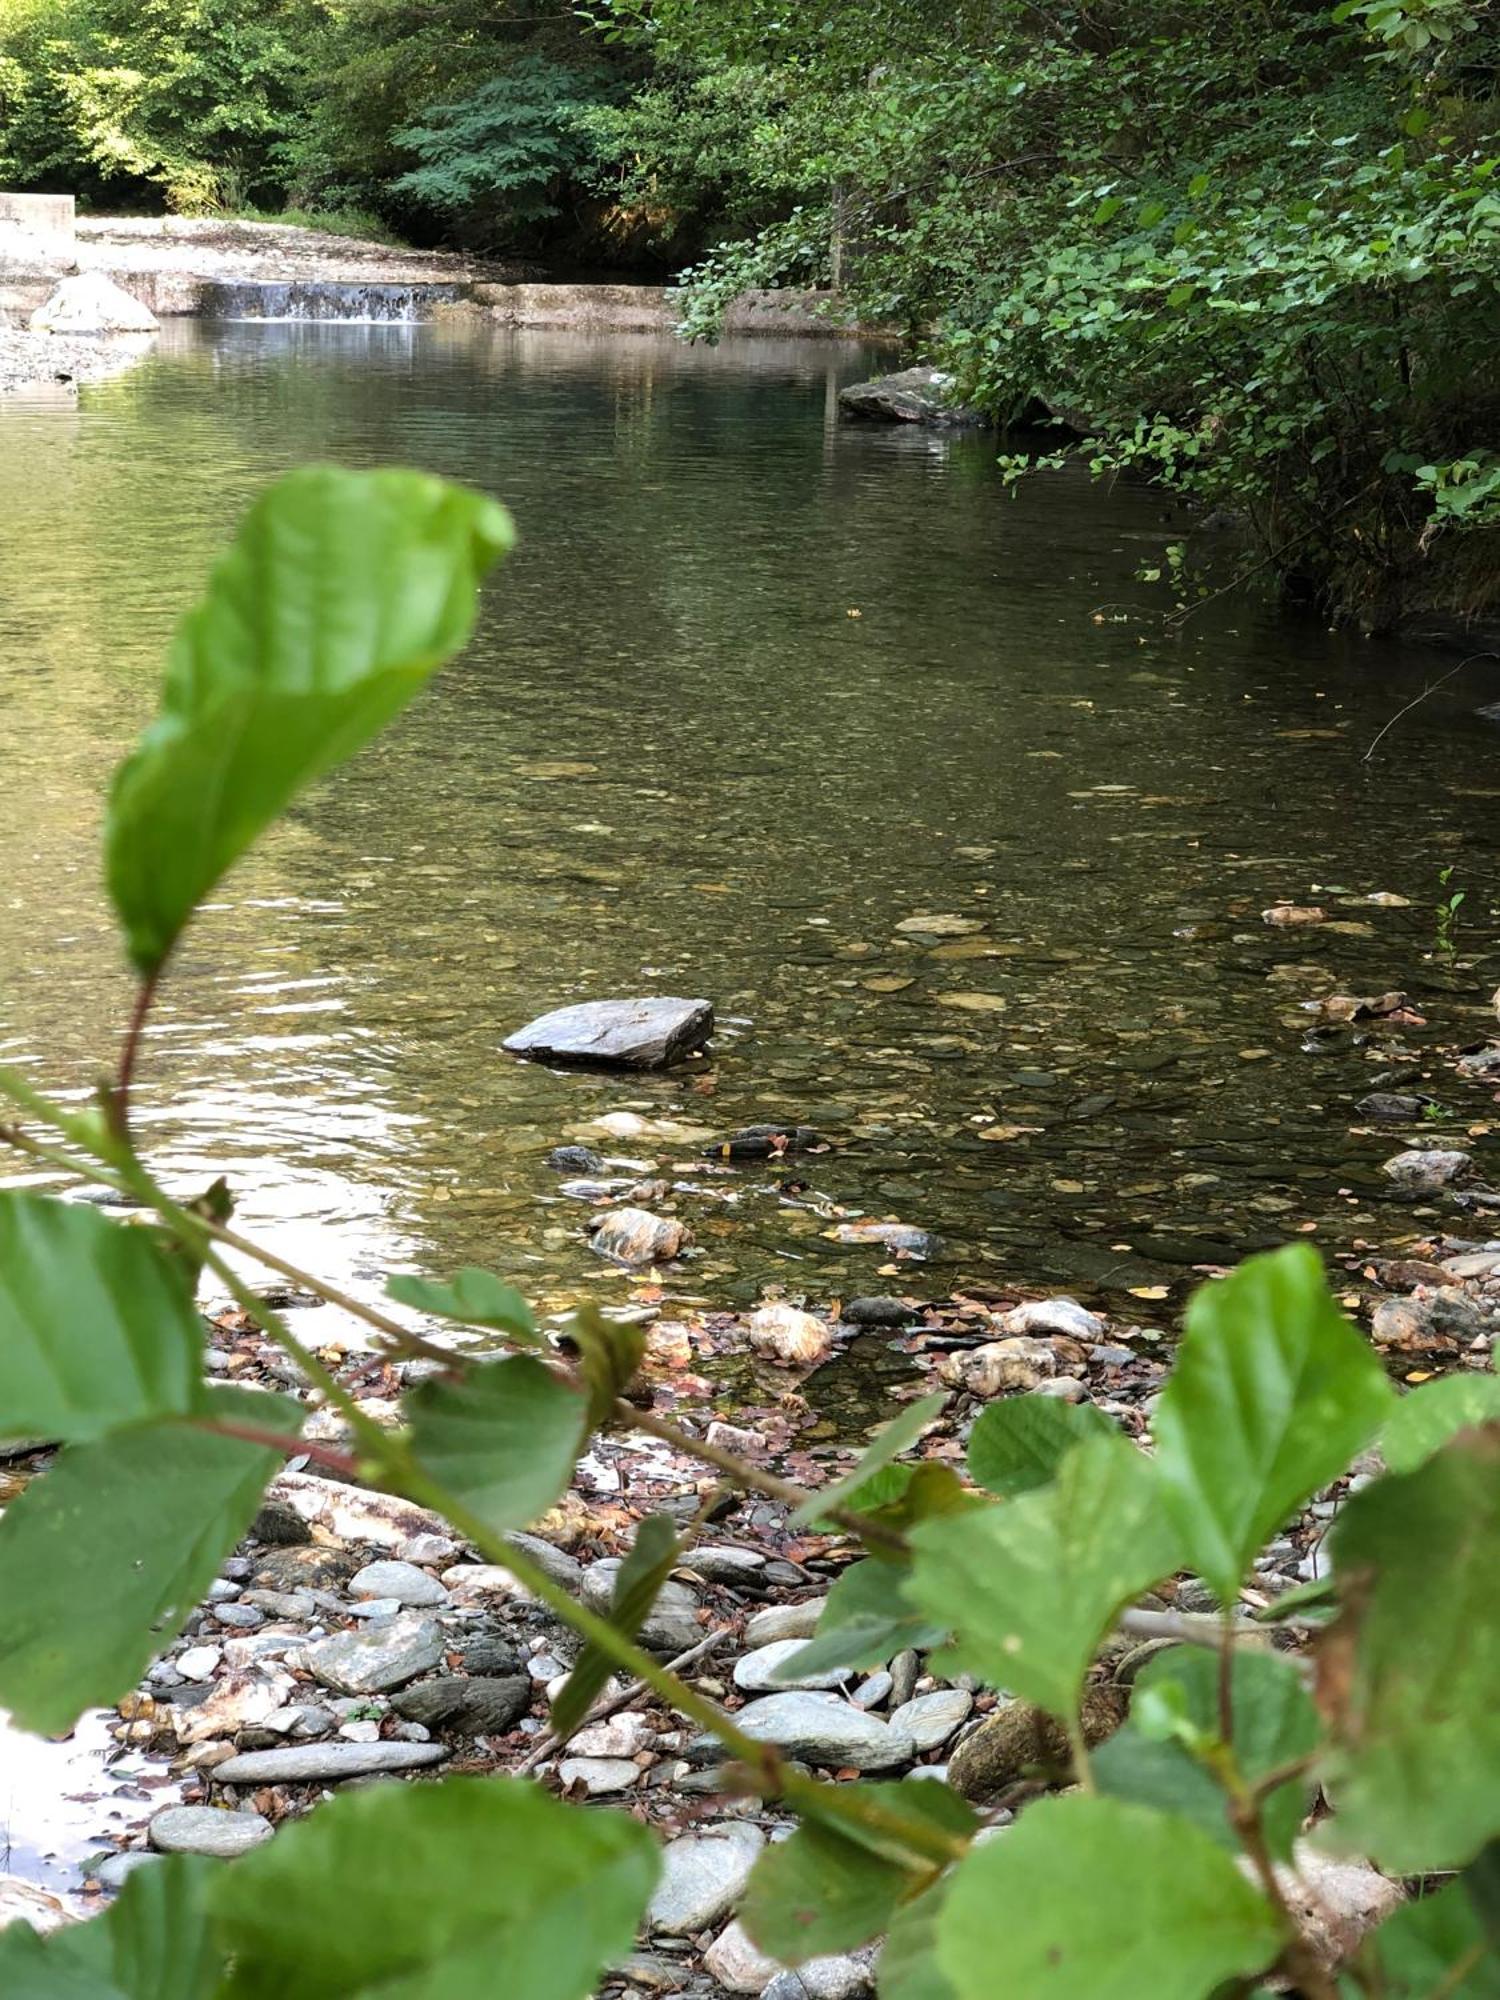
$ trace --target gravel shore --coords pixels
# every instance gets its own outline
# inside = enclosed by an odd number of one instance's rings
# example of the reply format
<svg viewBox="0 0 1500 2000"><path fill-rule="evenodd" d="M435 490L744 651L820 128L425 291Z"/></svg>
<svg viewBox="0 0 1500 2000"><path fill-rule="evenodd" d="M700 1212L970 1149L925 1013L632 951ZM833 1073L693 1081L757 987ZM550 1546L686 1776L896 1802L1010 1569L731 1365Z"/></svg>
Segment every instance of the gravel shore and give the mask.
<svg viewBox="0 0 1500 2000"><path fill-rule="evenodd" d="M0 394L50 384L64 386L106 379L128 369L150 349L153 335L114 335L94 337L71 337L0 326Z"/></svg>

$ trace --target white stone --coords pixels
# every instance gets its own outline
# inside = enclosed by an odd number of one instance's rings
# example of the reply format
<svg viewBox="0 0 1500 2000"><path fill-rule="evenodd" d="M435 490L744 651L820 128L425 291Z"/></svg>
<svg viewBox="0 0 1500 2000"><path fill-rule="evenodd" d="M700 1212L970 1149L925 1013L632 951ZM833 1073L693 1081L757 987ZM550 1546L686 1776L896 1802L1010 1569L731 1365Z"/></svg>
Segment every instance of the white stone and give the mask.
<svg viewBox="0 0 1500 2000"><path fill-rule="evenodd" d="M768 1606L752 1614L746 1622L744 1638L747 1645L754 1648L789 1639L811 1637L815 1632L819 1618L827 1601L826 1595L797 1603Z"/></svg>
<svg viewBox="0 0 1500 2000"><path fill-rule="evenodd" d="M756 1859L765 1844L760 1828L744 1822L728 1822L721 1826L674 1840L663 1850L661 1879L646 1912L649 1929L678 1937L698 1932L718 1923L740 1898Z"/></svg>
<svg viewBox="0 0 1500 2000"><path fill-rule="evenodd" d="M217 1669L223 1658L222 1649L216 1645L196 1645L188 1648L178 1656L174 1664L183 1678L189 1681L201 1681L210 1677Z"/></svg>
<svg viewBox="0 0 1500 2000"><path fill-rule="evenodd" d="M400 1686L437 1666L442 1656L442 1640L436 1621L415 1612L408 1612L367 1630L342 1633L306 1647L303 1659L308 1670L325 1685L348 1695L384 1692Z"/></svg>
<svg viewBox="0 0 1500 2000"><path fill-rule="evenodd" d="M883 1770L913 1759L916 1747L910 1734L825 1692L794 1691L765 1697L748 1705L734 1717L739 1728L757 1741L774 1743L794 1757L836 1768L847 1766L861 1770Z"/></svg>
<svg viewBox="0 0 1500 2000"><path fill-rule="evenodd" d="M272 1839L274 1830L270 1822L257 1813L220 1810L212 1807L169 1807L152 1818L147 1831L152 1845L159 1851L231 1858L246 1853Z"/></svg>
<svg viewBox="0 0 1500 2000"><path fill-rule="evenodd" d="M704 1967L721 1986L732 1994L760 1995L783 1968L756 1948L737 1920L730 1924L704 1955Z"/></svg>
<svg viewBox="0 0 1500 2000"><path fill-rule="evenodd" d="M452 1563L459 1552L459 1544L450 1537L436 1534L421 1534L411 1537L399 1550L399 1558L409 1564L436 1567Z"/></svg>
<svg viewBox="0 0 1500 2000"><path fill-rule="evenodd" d="M140 333L158 331L159 321L135 297L102 272L88 271L63 279L47 301L30 316L31 331L70 334Z"/></svg>
<svg viewBox="0 0 1500 2000"><path fill-rule="evenodd" d="M735 1685L748 1692L772 1693L787 1689L835 1689L852 1678L852 1670L844 1667L804 1676L788 1670L810 1642L800 1637L775 1641L756 1649L739 1660L732 1671Z"/></svg>
<svg viewBox="0 0 1500 2000"><path fill-rule="evenodd" d="M628 1758L653 1747L656 1741L656 1732L645 1716L633 1712L619 1715L580 1729L570 1740L567 1747L571 1755L589 1757Z"/></svg>
<svg viewBox="0 0 1500 2000"><path fill-rule="evenodd" d="M562 1759L557 1768L563 1787L582 1786L590 1796L615 1794L632 1788L638 1783L642 1774L639 1767L627 1759L579 1756Z"/></svg>
<svg viewBox="0 0 1500 2000"><path fill-rule="evenodd" d="M1063 1296L1051 1300L1027 1302L1000 1316L998 1323L1006 1334L1042 1336L1050 1334L1065 1335L1081 1341L1094 1342L1102 1339L1106 1332L1105 1322L1070 1297Z"/></svg>
<svg viewBox="0 0 1500 2000"><path fill-rule="evenodd" d="M812 1367L826 1359L832 1350L833 1340L829 1326L816 1316L783 1303L773 1303L751 1313L747 1322L747 1334L752 1349L779 1365L791 1367Z"/></svg>
<svg viewBox="0 0 1500 2000"><path fill-rule="evenodd" d="M212 1692L201 1704L172 1711L178 1740L185 1745L233 1735L242 1728L261 1725L292 1696L295 1685L290 1675L282 1671L253 1668L225 1672L215 1684Z"/></svg>
<svg viewBox="0 0 1500 2000"><path fill-rule="evenodd" d="M428 1607L448 1604L448 1594L443 1585L429 1573L405 1561L386 1559L367 1565L351 1578L348 1588L351 1596L370 1599L394 1599L400 1604L418 1607Z"/></svg>
<svg viewBox="0 0 1500 2000"><path fill-rule="evenodd" d="M889 1719L892 1727L904 1730L910 1735L919 1751L934 1749L946 1742L967 1718L973 1707L973 1696L966 1690L955 1688L917 1696L893 1711Z"/></svg>

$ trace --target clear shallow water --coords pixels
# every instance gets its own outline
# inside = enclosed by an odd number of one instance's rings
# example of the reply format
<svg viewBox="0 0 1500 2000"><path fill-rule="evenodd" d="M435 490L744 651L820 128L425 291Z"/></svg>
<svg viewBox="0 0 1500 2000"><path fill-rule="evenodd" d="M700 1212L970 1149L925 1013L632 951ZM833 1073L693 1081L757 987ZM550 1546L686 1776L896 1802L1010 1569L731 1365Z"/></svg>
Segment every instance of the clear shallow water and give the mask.
<svg viewBox="0 0 1500 2000"><path fill-rule="evenodd" d="M1434 663L1239 604L1213 607L1176 638L1151 621L1160 600L1132 576L1177 530L1158 496L1060 474L1007 497L985 440L841 426L834 392L870 358L837 344L764 341L690 350L665 340L479 331L460 327L172 326L139 371L81 394L10 399L0 417L0 1046L54 1088L84 1091L108 1064L128 998L98 883L99 798L110 767L149 711L163 640L249 496L304 458L414 463L482 485L511 504L524 537L467 654L385 740L295 810L192 931L146 1047L141 1129L174 1184L228 1169L246 1226L372 1292L392 1265L488 1262L549 1303L629 1288L593 1256L542 1155L603 1112L625 1108L713 1133L765 1118L817 1124L836 1144L802 1176L834 1202L941 1230L951 1257L906 1273L916 1285L1063 1283L1088 1293L1167 1283L1314 1221L1329 1248L1401 1227L1373 1175L1392 1135L1356 1130L1352 1104L1387 1060L1346 1033L1310 1056L1296 1002L1317 990L1420 989L1438 867L1455 861L1475 951L1488 948L1500 743L1468 711L1494 694L1481 669L1410 716L1368 766L1362 752ZM575 998L653 990L707 994L729 1021L708 1078L622 1079L515 1065L498 1044L529 1016ZM732 1304L774 1283L818 1297L882 1287L880 1253L827 1242L819 1215L777 1206L754 1168L720 1185L749 1191L735 1204L684 1201L704 1251L673 1291ZM1438 1034L1482 1033L1483 973L1420 997ZM1257 913L1275 899L1321 900L1356 933L1268 931ZM915 913L959 914L982 929L943 943L896 929ZM700 1143L640 1140L619 1151L688 1160ZM1412 909L1365 906L1369 891L1412 897ZM1422 1030L1375 1037L1420 1049Z"/></svg>

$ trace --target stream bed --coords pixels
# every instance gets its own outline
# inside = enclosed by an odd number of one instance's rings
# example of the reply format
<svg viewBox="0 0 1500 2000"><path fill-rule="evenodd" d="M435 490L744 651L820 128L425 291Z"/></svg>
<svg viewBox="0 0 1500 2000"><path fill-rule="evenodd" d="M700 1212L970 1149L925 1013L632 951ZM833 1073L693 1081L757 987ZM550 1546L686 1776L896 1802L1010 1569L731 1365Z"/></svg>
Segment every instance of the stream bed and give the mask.
<svg viewBox="0 0 1500 2000"><path fill-rule="evenodd" d="M548 1303L621 1289L543 1159L611 1111L665 1123L670 1139L612 1142L654 1166L756 1120L815 1125L831 1148L798 1164L811 1206L776 1201L764 1173L735 1173L694 1209L693 1295L742 1306L769 1286L820 1297L874 1287L881 1252L829 1240L829 1206L938 1231L948 1247L922 1283L1063 1286L1091 1296L1162 1287L1313 1224L1329 1248L1390 1230L1378 1168L1392 1135L1361 1125L1356 1100L1425 1038L1484 1033L1484 966L1454 978L1432 952L1439 869L1453 867L1466 952L1488 952L1500 734L1471 713L1495 691L1482 661L1413 712L1364 759L1381 725L1450 659L1352 638L1228 597L1169 632L1161 592L1135 578L1184 527L1158 493L1052 474L1008 495L986 437L841 423L836 388L880 360L844 342L744 341L692 348L650 336L521 335L456 321L418 326L168 324L151 359L112 383L10 398L0 414L0 1048L54 1088L86 1091L108 1063L127 999L96 865L103 783L150 706L164 640L246 501L269 476L305 458L414 463L484 486L512 505L523 538L468 652L385 740L294 810L191 932L147 1043L140 1109L152 1153L181 1184L227 1169L245 1222L354 1285L377 1289L391 1266L488 1262ZM651 1079L550 1072L503 1056L503 1036L549 1006L652 990L710 997L723 1025L707 1072ZM1431 1028L1311 1030L1306 999L1405 988ZM1275 929L1260 914L1278 901L1325 906L1326 925Z"/></svg>
<svg viewBox="0 0 1500 2000"><path fill-rule="evenodd" d="M763 340L692 349L653 337L502 333L456 320L432 325L172 324L136 371L106 384L12 397L0 415L0 1052L56 1091L84 1096L108 1066L129 999L97 869L102 787L151 705L164 639L251 494L297 461L410 462L483 486L513 507L523 539L468 651L395 730L311 798L237 871L189 936L147 1041L137 1111L143 1140L174 1187L229 1173L242 1227L370 1297L394 1268L489 1264L546 1305L629 1299L640 1283L597 1258L546 1154L582 1140L703 1188L670 1197L696 1233L695 1254L662 1280L670 1301L743 1308L770 1291L821 1303L859 1291L1068 1290L1109 1310L1169 1321L1199 1270L1308 1232L1332 1254L1419 1228L1378 1167L1413 1135L1368 1122L1357 1101L1395 1077L1435 1096L1418 1137L1463 1135L1483 1170L1488 1094L1427 1063L1428 1047L1484 1039L1497 940L1491 893L1500 736L1471 712L1496 691L1482 662L1433 695L1365 756L1381 727L1452 659L1354 639L1227 597L1170 631L1161 594L1136 578L1184 528L1159 494L1058 473L1007 494L988 438L841 423L836 389L880 360L845 343ZM554 1072L501 1054L507 1032L567 1001L653 991L712 998L721 1023L711 1060L658 1078ZM95 1717L68 1746L4 1740L11 1867L61 1884L106 1827ZM713 1169L703 1152L736 1127L763 1121L816 1127L827 1147L780 1165ZM829 1237L857 1217L893 1217L943 1238L925 1263ZM1400 989L1410 997L1395 1019L1321 1022L1305 1002ZM1458 966L1433 949L1440 869L1464 892ZM883 1367L879 1342L846 1350L823 1394L858 1398L857 1373ZM1310 927L1263 921L1280 903L1323 909Z"/></svg>

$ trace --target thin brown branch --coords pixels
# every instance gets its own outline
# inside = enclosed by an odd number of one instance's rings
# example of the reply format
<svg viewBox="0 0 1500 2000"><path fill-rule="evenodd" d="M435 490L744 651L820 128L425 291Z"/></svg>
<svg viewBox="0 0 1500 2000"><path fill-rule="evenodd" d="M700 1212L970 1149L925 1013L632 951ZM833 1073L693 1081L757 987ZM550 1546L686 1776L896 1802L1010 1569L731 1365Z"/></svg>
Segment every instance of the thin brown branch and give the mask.
<svg viewBox="0 0 1500 2000"><path fill-rule="evenodd" d="M353 1480L359 1475L359 1460L334 1446L255 1425L230 1421L192 1418L189 1422L191 1428L227 1438L267 1447L287 1458L305 1457Z"/></svg>

